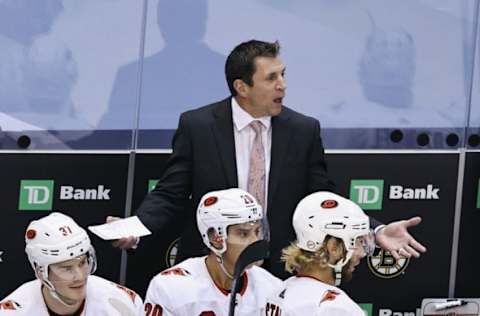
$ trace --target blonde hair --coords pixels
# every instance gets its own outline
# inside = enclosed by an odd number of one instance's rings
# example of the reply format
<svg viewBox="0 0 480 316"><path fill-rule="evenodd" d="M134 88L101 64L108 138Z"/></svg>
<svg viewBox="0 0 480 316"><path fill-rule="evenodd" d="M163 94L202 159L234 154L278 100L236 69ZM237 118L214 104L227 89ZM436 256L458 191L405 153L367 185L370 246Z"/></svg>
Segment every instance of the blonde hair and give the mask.
<svg viewBox="0 0 480 316"><path fill-rule="evenodd" d="M331 238L335 238L343 247L343 242L339 239L331 236L327 236L324 241L321 247L317 251L313 252L307 251L300 248L294 243L292 243L288 246L282 249L282 254L281 259L285 264L285 270L290 273L305 272L315 271L321 269L328 268L329 254L326 247L327 242Z"/></svg>

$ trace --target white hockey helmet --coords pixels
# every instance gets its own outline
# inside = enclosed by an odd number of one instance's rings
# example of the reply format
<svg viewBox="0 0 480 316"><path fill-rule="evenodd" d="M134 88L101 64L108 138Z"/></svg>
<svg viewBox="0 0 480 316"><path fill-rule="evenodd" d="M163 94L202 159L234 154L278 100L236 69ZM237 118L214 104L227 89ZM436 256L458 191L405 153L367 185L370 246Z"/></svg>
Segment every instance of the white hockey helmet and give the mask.
<svg viewBox="0 0 480 316"><path fill-rule="evenodd" d="M359 242L366 254L371 254L375 246L373 237L369 225L369 218L358 205L351 201L336 194L329 192L317 192L307 196L299 202L293 216L293 225L297 238L296 245L300 248L311 252L315 252L321 248L326 237L331 236L341 239L346 247L346 257L337 264L337 268L343 267L350 259L356 247L359 247Z"/></svg>
<svg viewBox="0 0 480 316"><path fill-rule="evenodd" d="M245 191L237 188L225 189L227 190L213 191L208 193L203 196L197 209L197 226L202 237L204 244L218 256L220 256L226 251L227 229L230 225L240 224L258 221L262 221L263 215L262 207L255 199L252 195ZM209 233L213 229L216 235L222 243L222 248L218 249L212 246L209 237ZM261 228L266 230L266 227Z"/></svg>
<svg viewBox="0 0 480 316"><path fill-rule="evenodd" d="M53 285L48 281L49 265L73 259L87 253L90 267L90 273L94 272L96 268L96 256L87 233L85 230L75 223L73 219L66 215L57 212L53 212L47 216L31 222L27 228L25 236L26 246L25 250L31 265L34 270L45 284L53 289Z"/></svg>

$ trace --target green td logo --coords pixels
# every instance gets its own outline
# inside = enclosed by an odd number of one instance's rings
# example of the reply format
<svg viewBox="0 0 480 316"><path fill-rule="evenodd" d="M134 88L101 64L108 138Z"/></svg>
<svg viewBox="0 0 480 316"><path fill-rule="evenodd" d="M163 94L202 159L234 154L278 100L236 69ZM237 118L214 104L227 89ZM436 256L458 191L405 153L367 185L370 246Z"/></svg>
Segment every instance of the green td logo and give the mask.
<svg viewBox="0 0 480 316"><path fill-rule="evenodd" d="M372 316L373 314L373 305L369 303L365 303L363 304L359 304L360 308L364 311L365 315L366 316Z"/></svg>
<svg viewBox="0 0 480 316"><path fill-rule="evenodd" d="M362 208L366 210L381 210L382 208L383 194L384 180L374 180L356 179L352 179L350 186L350 196L351 200L355 202Z"/></svg>
<svg viewBox="0 0 480 316"><path fill-rule="evenodd" d="M159 180L157 179L150 179L148 182L148 192L152 191L155 187Z"/></svg>
<svg viewBox="0 0 480 316"><path fill-rule="evenodd" d="M480 178L478 182L477 195L477 201L476 206L479 210L480 208Z"/></svg>
<svg viewBox="0 0 480 316"><path fill-rule="evenodd" d="M20 187L19 206L19 210L52 210L54 180L21 180Z"/></svg>

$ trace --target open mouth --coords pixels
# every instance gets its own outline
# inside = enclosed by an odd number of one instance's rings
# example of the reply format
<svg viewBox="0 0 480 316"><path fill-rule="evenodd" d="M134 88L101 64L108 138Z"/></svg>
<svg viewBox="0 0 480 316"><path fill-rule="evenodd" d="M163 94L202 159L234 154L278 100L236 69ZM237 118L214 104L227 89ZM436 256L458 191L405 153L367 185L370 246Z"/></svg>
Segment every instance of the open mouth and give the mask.
<svg viewBox="0 0 480 316"><path fill-rule="evenodd" d="M279 98L275 98L274 101L276 104L280 104L281 106L283 99L282 97Z"/></svg>

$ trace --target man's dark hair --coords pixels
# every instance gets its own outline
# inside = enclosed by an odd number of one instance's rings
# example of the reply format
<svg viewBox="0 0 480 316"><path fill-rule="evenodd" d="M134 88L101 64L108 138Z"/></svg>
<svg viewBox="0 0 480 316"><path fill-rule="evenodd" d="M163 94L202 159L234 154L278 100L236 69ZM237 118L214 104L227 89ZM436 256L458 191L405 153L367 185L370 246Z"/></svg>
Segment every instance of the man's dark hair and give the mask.
<svg viewBox="0 0 480 316"><path fill-rule="evenodd" d="M257 57L277 57L280 50L280 45L278 41L272 43L255 40L249 40L251 41L243 42L234 48L227 58L225 66L225 71L227 83L232 96L238 95L234 88L233 83L236 79L240 79L250 86L253 86L253 82L252 77L256 70L255 59Z"/></svg>

